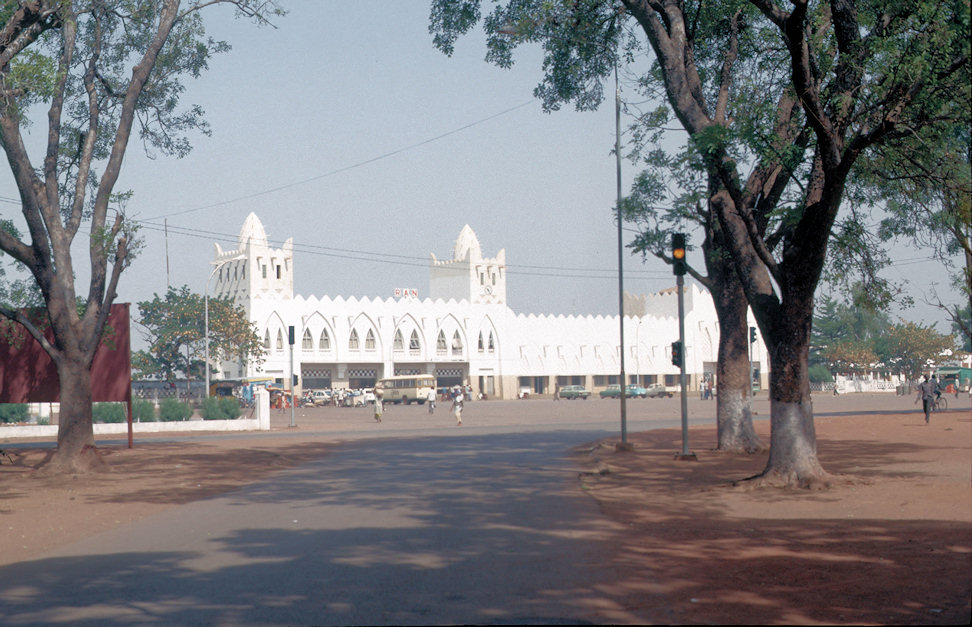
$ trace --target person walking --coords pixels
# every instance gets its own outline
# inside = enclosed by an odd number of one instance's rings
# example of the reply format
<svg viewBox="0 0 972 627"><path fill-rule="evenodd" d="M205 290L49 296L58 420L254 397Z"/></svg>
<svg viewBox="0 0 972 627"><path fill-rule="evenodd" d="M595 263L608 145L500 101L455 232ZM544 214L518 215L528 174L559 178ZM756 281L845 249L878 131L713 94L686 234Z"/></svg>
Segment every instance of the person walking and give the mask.
<svg viewBox="0 0 972 627"><path fill-rule="evenodd" d="M555 383L553 397L554 402L555 401L559 401L560 399L560 386L559 381Z"/></svg>
<svg viewBox="0 0 972 627"><path fill-rule="evenodd" d="M930 416L936 397L936 392L937 384L934 380L930 380L926 373L922 382L918 386L917 395L915 401L916 405L919 399L922 401L926 424L930 424Z"/></svg>
<svg viewBox="0 0 972 627"><path fill-rule="evenodd" d="M374 417L376 422L380 423L382 422L383 404L383 390L380 388L376 388L374 392L375 399L374 404Z"/></svg>
<svg viewBox="0 0 972 627"><path fill-rule="evenodd" d="M462 426L462 414L464 397L462 392L460 390L453 399L452 408L451 408L457 420L457 426Z"/></svg>
<svg viewBox="0 0 972 627"><path fill-rule="evenodd" d="M431 388L428 394L427 398L428 408L428 412L430 415L434 413L436 397L436 392L435 388Z"/></svg>

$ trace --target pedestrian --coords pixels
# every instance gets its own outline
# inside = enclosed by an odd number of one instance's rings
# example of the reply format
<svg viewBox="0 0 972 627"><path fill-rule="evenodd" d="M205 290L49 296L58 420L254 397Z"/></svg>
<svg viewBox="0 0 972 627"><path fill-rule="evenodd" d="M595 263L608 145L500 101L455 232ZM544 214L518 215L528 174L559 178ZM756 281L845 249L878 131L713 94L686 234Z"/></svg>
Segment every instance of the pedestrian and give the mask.
<svg viewBox="0 0 972 627"><path fill-rule="evenodd" d="M559 382L555 382L553 398L554 402L559 400L559 396L560 386Z"/></svg>
<svg viewBox="0 0 972 627"><path fill-rule="evenodd" d="M463 394L460 390L456 395L453 400L452 407L451 406L452 411L455 415L457 420L457 426L462 426L462 417L463 401L464 399Z"/></svg>
<svg viewBox="0 0 972 627"><path fill-rule="evenodd" d="M380 423L382 422L383 404L383 390L380 388L376 388L374 392L375 399L374 404L374 417L376 422Z"/></svg>
<svg viewBox="0 0 972 627"><path fill-rule="evenodd" d="M935 400L936 382L930 381L927 373L924 377L923 382L918 385L917 394L914 404L917 404L918 400L922 400L926 424L930 424L930 416Z"/></svg>
<svg viewBox="0 0 972 627"><path fill-rule="evenodd" d="M428 408L429 415L434 414L436 395L435 388L430 388L427 398Z"/></svg>

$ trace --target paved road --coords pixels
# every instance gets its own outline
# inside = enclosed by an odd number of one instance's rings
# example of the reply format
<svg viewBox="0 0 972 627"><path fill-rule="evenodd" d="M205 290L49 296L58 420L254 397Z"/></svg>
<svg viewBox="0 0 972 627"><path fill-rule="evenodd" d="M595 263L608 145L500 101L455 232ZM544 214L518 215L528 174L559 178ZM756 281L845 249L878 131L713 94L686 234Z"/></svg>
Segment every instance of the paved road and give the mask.
<svg viewBox="0 0 972 627"><path fill-rule="evenodd" d="M372 422L368 410L329 408L302 412L292 430L287 413L273 416L273 432L248 437L292 436L301 432L332 435L345 443L326 458L219 498L194 503L58 550L37 560L0 568L0 624L254 624L525 624L651 622L651 616L613 612L610 586L614 576L605 557L620 530L600 516L593 501L577 491L576 469L565 456L573 446L618 434L617 401L516 401L469 403L460 428L442 407L432 416L419 406L391 408L381 426ZM918 413L910 398L890 395L851 395L814 399L818 416L875 411ZM678 425L678 399L631 401L628 427L633 431ZM691 401L692 422L712 423L715 404ZM761 418L768 416L768 402L756 401ZM712 442L693 442L691 448L710 447ZM968 411L968 396L956 404Z"/></svg>
<svg viewBox="0 0 972 627"><path fill-rule="evenodd" d="M563 455L571 445L600 436L598 432L554 431L541 433L378 439L349 442L332 456L223 497L191 504L61 549L38 560L0 568L0 624L130 624L134 623L203 624L539 624L610 622L593 610L599 596L592 585L612 577L603 557L615 528L601 517L593 501L576 490L576 470Z"/></svg>

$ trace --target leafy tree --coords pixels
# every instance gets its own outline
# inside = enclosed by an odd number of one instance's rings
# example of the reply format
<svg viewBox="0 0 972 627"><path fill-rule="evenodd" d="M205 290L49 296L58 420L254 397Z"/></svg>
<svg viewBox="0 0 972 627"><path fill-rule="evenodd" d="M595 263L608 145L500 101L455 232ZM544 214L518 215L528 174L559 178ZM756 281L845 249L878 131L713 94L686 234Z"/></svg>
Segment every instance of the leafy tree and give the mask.
<svg viewBox="0 0 972 627"><path fill-rule="evenodd" d="M163 154L181 156L190 149L186 134L193 130L208 131L199 107L178 108L184 77L199 77L211 56L229 47L205 36L200 9L213 4L232 4L240 14L261 22L278 10L272 0L3 0L0 9L0 143L18 188L27 235L23 239L0 227L0 249L29 271L42 296L54 341L48 343L37 326L7 301L0 302L0 314L23 325L51 356L60 377L61 409L57 448L48 465L50 472L84 470L99 461L97 455L83 453L93 450L90 366L124 270L138 250L135 225L125 217L124 202L130 194L114 190L133 129L137 131L144 145ZM47 106L46 145L40 160L30 154L22 136L30 110ZM76 261L71 248L83 225L87 228L82 259L89 260L90 280L79 296L74 283ZM75 307L80 296L84 307Z"/></svg>
<svg viewBox="0 0 972 627"><path fill-rule="evenodd" d="M679 124L690 137L685 153L705 174L708 209L718 222L724 249L758 322L770 356L771 442L768 463L757 482L812 487L828 477L817 458L808 370L814 295L823 273L831 240L840 233L840 209L846 193L863 195L874 187L872 158L879 150L905 160L914 153L909 137L950 133L970 122L969 5L965 2L833 0L824 3L795 0L784 6L772 0L704 2L629 0L575 0L568 2L522 0L497 6L484 20L491 48L486 58L507 65L516 42L502 36L507 22L533 33L527 40L543 42L545 76L535 93L547 102L574 101L580 109L600 100L600 83L620 54L632 54L644 36L654 56L654 67L644 78L645 88L665 101L649 115L656 136L669 121ZM449 53L456 37L479 20L479 2L434 2L431 20L437 46ZM882 301L882 289L867 289L868 296ZM942 146L925 144L921 150L939 150ZM623 30L630 19L638 29Z"/></svg>
<svg viewBox="0 0 972 627"><path fill-rule="evenodd" d="M874 350L886 335L893 324L887 314L869 309L863 306L839 302L826 296L819 300L815 312L811 339L810 364L823 363L833 367L834 361L831 351L840 346L844 346L837 352L847 352L850 345L867 346Z"/></svg>
<svg viewBox="0 0 972 627"><path fill-rule="evenodd" d="M144 330L143 335L150 345L148 351L140 351L132 361L138 378L169 380L181 376L189 379L205 375L205 301L203 296L190 292L188 285L178 289L170 287L164 299L155 294L152 300L138 303L139 323ZM228 299L211 299L209 301L209 347L211 360L263 360L264 347L253 324L249 322L245 310Z"/></svg>
<svg viewBox="0 0 972 627"><path fill-rule="evenodd" d="M917 380L922 373L948 360L956 349L953 336L940 334L933 328L909 322L893 326L889 333L886 344L880 351L880 356L885 364L906 374L910 380Z"/></svg>
<svg viewBox="0 0 972 627"><path fill-rule="evenodd" d="M839 372L865 372L874 368L879 360L878 356L873 347L871 342L858 340L845 340L832 344L825 349L822 356L829 364L832 370Z"/></svg>

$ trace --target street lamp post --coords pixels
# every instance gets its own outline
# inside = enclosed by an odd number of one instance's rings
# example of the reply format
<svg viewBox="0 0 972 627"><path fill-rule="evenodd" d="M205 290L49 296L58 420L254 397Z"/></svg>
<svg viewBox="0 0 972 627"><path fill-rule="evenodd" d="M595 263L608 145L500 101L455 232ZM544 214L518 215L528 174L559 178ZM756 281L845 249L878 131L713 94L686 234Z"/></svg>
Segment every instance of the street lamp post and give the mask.
<svg viewBox="0 0 972 627"><path fill-rule="evenodd" d="M210 366L209 335L209 309L208 305L209 299L209 285L213 277L220 268L227 263L244 259L244 255L238 255L219 261L211 262L214 266L213 270L206 282L204 301L204 325L205 347L205 361L204 365L205 373L205 397L208 398L210 391L210 374L209 370Z"/></svg>
<svg viewBox="0 0 972 627"><path fill-rule="evenodd" d="M616 167L616 203L618 272L619 347L620 385L620 402L621 446L627 448L626 387L625 364L624 355L625 351L624 334L624 302L623 257L622 209L621 207L622 193L620 139L621 135L620 124L620 115L621 109L619 76L617 55L613 54L615 86L615 145ZM496 31L500 34L517 36L521 34L518 28L510 23L505 23ZM615 52L606 46L600 43L596 43L603 51Z"/></svg>

